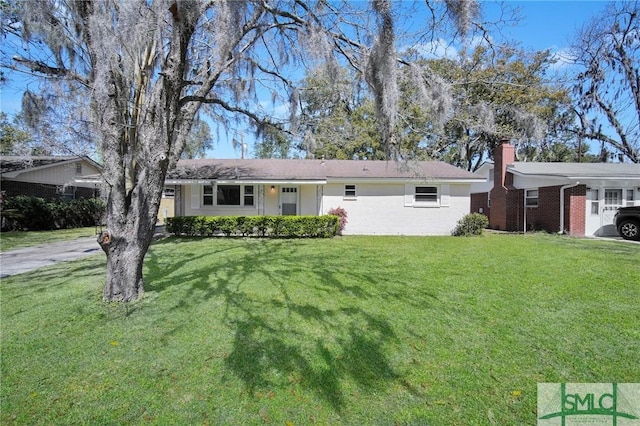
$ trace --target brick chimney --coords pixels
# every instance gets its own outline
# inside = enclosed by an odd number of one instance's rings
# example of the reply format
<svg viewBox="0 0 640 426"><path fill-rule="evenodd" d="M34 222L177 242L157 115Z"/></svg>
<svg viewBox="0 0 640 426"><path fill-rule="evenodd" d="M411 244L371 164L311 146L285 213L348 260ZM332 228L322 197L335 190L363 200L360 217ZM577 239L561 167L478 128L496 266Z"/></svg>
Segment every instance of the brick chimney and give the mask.
<svg viewBox="0 0 640 426"><path fill-rule="evenodd" d="M515 148L510 144L508 140L502 140L500 145L495 148L493 157L494 159L494 185L490 193L491 202L489 223L491 229L505 230L509 230L507 224L507 216L508 204L507 200L508 186L506 180L507 165L515 163Z"/></svg>

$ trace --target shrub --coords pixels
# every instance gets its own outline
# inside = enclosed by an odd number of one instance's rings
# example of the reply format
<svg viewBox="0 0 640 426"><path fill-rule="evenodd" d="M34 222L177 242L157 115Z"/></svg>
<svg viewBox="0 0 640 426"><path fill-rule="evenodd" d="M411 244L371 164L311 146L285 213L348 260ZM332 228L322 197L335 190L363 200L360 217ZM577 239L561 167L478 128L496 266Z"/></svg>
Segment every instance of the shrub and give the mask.
<svg viewBox="0 0 640 426"><path fill-rule="evenodd" d="M198 236L206 236L223 235L228 237L233 236L241 236L277 237L294 238L309 237L316 238L320 237L325 238L334 236L338 233L339 219L338 215L326 215L322 216L187 216L168 218L165 224L166 231L175 235Z"/></svg>
<svg viewBox="0 0 640 426"><path fill-rule="evenodd" d="M104 214L106 209L104 202L98 198L88 199L80 199L68 201L62 200L46 200L42 198L22 195L5 199L2 206L3 215L7 220L6 226L11 229L20 230L46 230L92 226L96 225ZM5 216L4 212L10 213Z"/></svg>
<svg viewBox="0 0 640 426"><path fill-rule="evenodd" d="M333 208L328 211L329 216L330 215L334 215L339 217L338 232L337 230L338 235L342 235L347 223L348 223L346 210L340 207L336 207L338 208Z"/></svg>
<svg viewBox="0 0 640 426"><path fill-rule="evenodd" d="M466 215L458 221L456 226L452 232L452 235L457 236L463 236L482 235L484 229L488 227L489 223L487 216L479 213L471 213Z"/></svg>

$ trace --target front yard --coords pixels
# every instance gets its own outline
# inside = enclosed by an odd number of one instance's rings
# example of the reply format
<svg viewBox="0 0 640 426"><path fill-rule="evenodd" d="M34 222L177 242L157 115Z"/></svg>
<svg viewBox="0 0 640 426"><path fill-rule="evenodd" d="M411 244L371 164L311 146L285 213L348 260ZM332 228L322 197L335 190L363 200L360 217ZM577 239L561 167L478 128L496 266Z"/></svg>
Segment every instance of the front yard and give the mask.
<svg viewBox="0 0 640 426"><path fill-rule="evenodd" d="M153 245L145 261L146 298L131 305L113 305L100 302L105 261L102 255L5 279L1 283L1 424L347 424L534 424L536 420L536 391L538 382L640 382L638 355L640 344L640 276L638 245L543 235L488 235L477 238L344 237L327 240L187 239L166 238Z"/></svg>

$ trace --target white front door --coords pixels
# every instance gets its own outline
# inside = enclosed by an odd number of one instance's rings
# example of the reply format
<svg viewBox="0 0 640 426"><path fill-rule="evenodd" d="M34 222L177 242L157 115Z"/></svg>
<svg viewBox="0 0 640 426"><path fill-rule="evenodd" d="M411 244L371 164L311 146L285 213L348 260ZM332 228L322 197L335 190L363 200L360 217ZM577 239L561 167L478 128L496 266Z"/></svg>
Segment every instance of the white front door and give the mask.
<svg viewBox="0 0 640 426"><path fill-rule="evenodd" d="M298 215L298 187L281 187L280 197L281 215Z"/></svg>
<svg viewBox="0 0 640 426"><path fill-rule="evenodd" d="M585 216L585 235L596 235L601 227L601 209L602 203L599 196L602 194L598 188L588 188L586 196L587 202Z"/></svg>
<svg viewBox="0 0 640 426"><path fill-rule="evenodd" d="M613 225L613 218L618 208L623 206L623 193L622 189L605 189L604 194L604 202L601 226Z"/></svg>

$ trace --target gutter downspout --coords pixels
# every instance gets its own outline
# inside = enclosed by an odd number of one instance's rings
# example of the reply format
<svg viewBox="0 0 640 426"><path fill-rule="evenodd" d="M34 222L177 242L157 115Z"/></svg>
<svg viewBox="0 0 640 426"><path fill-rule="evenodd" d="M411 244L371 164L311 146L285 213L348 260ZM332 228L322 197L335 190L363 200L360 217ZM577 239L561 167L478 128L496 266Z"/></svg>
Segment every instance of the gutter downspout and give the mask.
<svg viewBox="0 0 640 426"><path fill-rule="evenodd" d="M572 188L577 186L581 183L578 180L574 183L565 185L560 188L560 228L558 232L558 234L563 234L564 232L564 194L566 189Z"/></svg>

